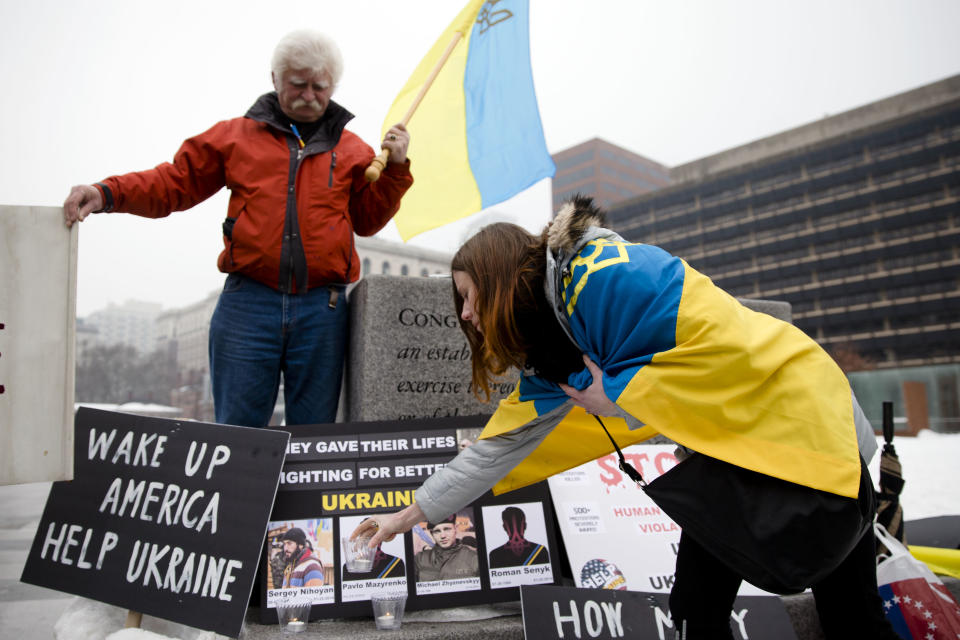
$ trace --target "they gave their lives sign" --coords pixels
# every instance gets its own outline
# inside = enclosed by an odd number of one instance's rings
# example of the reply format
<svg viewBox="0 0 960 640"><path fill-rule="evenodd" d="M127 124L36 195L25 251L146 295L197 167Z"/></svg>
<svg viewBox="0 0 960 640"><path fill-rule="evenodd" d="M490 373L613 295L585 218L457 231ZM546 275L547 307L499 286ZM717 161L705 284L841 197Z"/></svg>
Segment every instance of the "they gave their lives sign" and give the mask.
<svg viewBox="0 0 960 640"><path fill-rule="evenodd" d="M24 582L79 595L220 634L238 636L246 610L289 436L285 432L152 418L81 408L75 418L75 480L53 485L22 576Z"/></svg>
<svg viewBox="0 0 960 640"><path fill-rule="evenodd" d="M477 486L478 499L437 522L417 521L410 531L380 545L369 563L348 568L343 553L350 548L349 536L361 521L373 514L395 512L414 503L416 491L431 474L445 467L460 453L467 457L482 456L482 445L474 444L460 452L465 438L489 419L483 415L457 417L328 424L321 427L302 425L284 427L291 435L261 563L261 623L276 622L276 607L292 590L310 598L312 619L369 616L372 596L387 590L407 593L406 610L449 607L516 600L520 584L554 584L561 573L547 483L538 483L496 497Z"/></svg>

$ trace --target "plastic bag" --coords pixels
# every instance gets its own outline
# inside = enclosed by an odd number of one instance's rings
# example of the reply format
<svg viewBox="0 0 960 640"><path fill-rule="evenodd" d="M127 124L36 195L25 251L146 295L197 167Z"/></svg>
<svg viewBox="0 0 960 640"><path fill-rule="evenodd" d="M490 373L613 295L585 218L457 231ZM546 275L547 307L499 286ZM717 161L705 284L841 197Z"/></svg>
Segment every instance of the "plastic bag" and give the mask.
<svg viewBox="0 0 960 640"><path fill-rule="evenodd" d="M898 634L906 640L955 640L960 637L960 607L946 587L928 567L914 558L906 548L880 525L875 524L876 537L890 550L890 555L879 559L877 567L878 586L886 616Z"/></svg>

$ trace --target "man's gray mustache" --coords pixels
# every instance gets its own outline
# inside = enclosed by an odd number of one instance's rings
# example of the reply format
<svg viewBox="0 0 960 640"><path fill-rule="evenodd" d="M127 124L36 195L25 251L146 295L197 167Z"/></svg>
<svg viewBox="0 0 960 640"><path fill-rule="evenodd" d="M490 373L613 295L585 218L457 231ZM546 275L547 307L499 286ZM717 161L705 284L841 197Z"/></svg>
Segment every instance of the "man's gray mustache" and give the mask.
<svg viewBox="0 0 960 640"><path fill-rule="evenodd" d="M323 110L321 105L317 100L308 101L298 98L292 103L291 107L294 109L298 109L302 107L307 107L313 110L318 111Z"/></svg>

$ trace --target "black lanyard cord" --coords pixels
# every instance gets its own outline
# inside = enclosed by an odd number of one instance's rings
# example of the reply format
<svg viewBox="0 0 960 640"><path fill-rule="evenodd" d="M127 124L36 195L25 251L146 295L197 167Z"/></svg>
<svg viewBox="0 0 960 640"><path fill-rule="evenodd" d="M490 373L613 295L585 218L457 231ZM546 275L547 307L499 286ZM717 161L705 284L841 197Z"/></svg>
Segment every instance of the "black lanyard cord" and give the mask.
<svg viewBox="0 0 960 640"><path fill-rule="evenodd" d="M635 467L626 462L625 458L621 450L603 423L597 415L591 414L598 422L610 440L619 458L619 468L641 488L647 484L640 473Z"/></svg>

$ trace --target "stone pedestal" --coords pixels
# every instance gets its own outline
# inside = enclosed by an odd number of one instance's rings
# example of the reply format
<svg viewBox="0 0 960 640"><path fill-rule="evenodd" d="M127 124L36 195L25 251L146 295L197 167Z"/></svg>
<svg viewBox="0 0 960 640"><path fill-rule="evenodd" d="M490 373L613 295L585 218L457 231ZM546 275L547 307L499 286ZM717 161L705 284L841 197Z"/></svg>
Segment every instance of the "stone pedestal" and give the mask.
<svg viewBox="0 0 960 640"><path fill-rule="evenodd" d="M516 379L505 379L487 404L479 401L473 393L471 381L470 348L460 328L452 300L452 279L448 277L403 277L375 275L362 279L351 293L351 332L345 380L345 420L363 421L492 414L498 400L511 392Z"/></svg>
<svg viewBox="0 0 960 640"><path fill-rule="evenodd" d="M408 277L373 275L362 279L350 294L351 331L345 379L344 416L345 421L365 421L492 414L497 401L510 393L516 381L516 374L507 376L498 386L489 403L483 403L475 397L471 382L470 348L460 328L452 300L452 281L450 277ZM763 300L740 299L747 307L790 321L790 303Z"/></svg>
<svg viewBox="0 0 960 640"><path fill-rule="evenodd" d="M450 639L463 640L499 638L508 639L523 639L523 623L516 604L512 605L516 614L509 611L510 603L495 605L502 609L498 618L476 619L490 613L480 610L475 618L467 615L459 617L450 616L450 621L424 618L414 615L404 622L402 629L389 635L392 640L417 640ZM309 623L306 633L300 635L300 640L377 640L384 637L381 632L375 631L373 619L339 620ZM793 625L797 640L824 640L811 592L792 596L782 596L782 600ZM258 613L251 610L248 614L243 636L247 640L266 640L276 638L276 627L258 624ZM941 578L955 599L960 600L960 580L946 577ZM431 612L414 612L420 616ZM554 622L545 619L545 624Z"/></svg>
<svg viewBox="0 0 960 640"><path fill-rule="evenodd" d="M755 311L762 312L792 324L792 307L790 303L782 301L767 300L761 299L738 298L739 302L748 308Z"/></svg>

